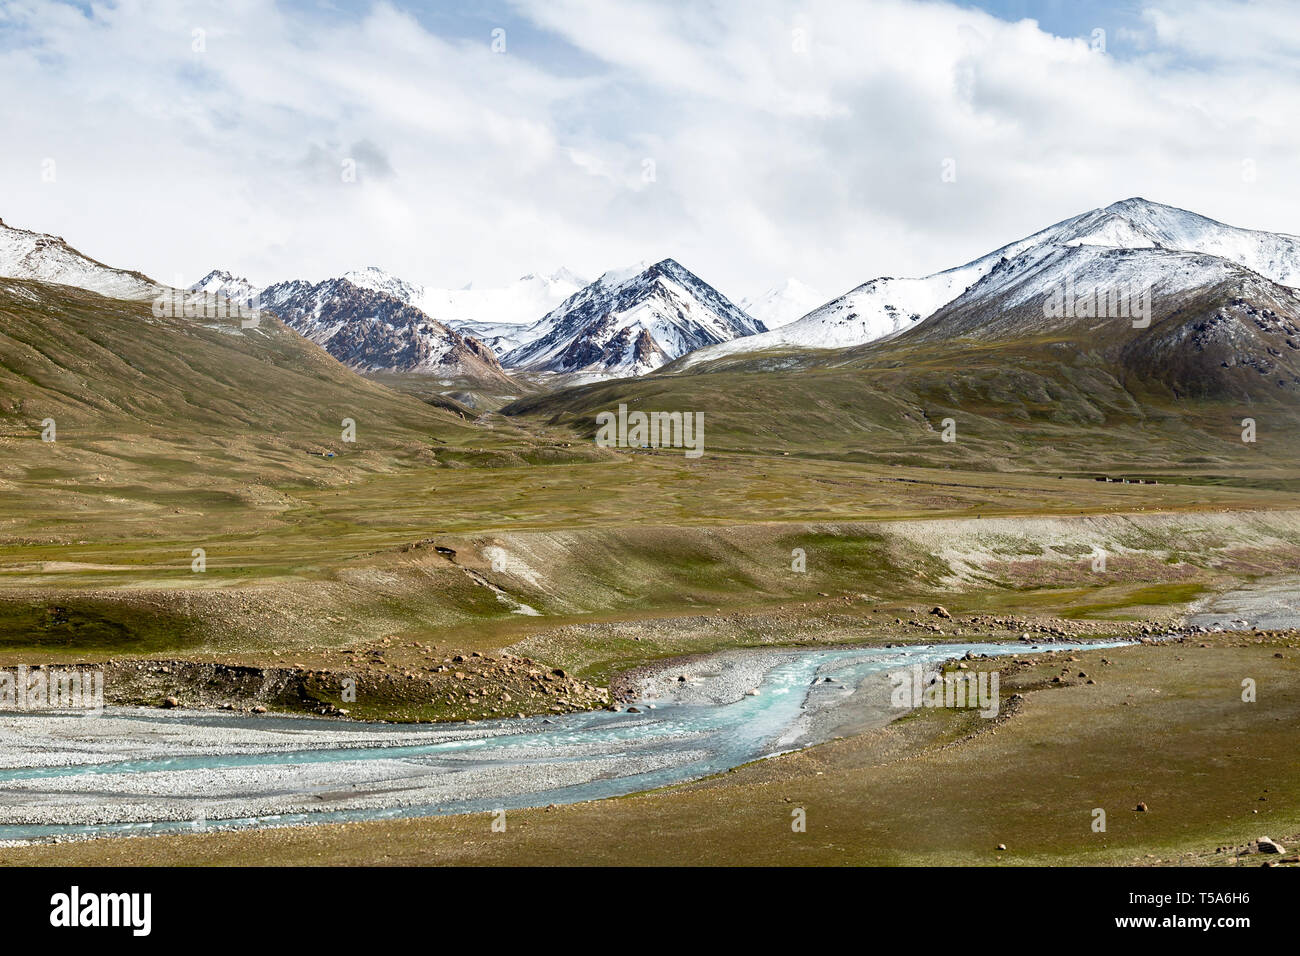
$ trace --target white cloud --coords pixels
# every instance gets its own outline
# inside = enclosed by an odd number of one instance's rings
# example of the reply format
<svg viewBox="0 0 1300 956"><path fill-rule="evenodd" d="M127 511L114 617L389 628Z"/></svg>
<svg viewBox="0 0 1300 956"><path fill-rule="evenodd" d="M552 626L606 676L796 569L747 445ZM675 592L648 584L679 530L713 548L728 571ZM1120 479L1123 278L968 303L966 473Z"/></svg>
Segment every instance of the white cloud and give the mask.
<svg viewBox="0 0 1300 956"><path fill-rule="evenodd" d="M743 0L686 4L517 0L507 22L507 53L492 53L489 30L467 22L464 36L436 35L417 16L386 4L322 14L256 0L226 3L131 0L94 6L94 16L47 0L10 0L0 11L0 120L0 213L9 223L63 234L90 255L172 280L227 266L260 280L324 276L375 262L416 281L452 286L496 282L563 264L589 275L633 261L672 255L737 299L796 276L832 294L879 274L917 274L952 265L1075 212L1137 194L1243 225L1300 232L1300 190L1290 173L1300 134L1291 117L1300 91L1300 19L1285 3L1152 2L1134 27L1113 31L1128 53L1117 58L1038 29L943 3ZM39 182L45 158L57 160L57 182ZM956 182L940 179L944 160L955 160ZM193 52L194 30L204 30L205 52ZM355 161L356 182L342 178L347 160Z"/></svg>

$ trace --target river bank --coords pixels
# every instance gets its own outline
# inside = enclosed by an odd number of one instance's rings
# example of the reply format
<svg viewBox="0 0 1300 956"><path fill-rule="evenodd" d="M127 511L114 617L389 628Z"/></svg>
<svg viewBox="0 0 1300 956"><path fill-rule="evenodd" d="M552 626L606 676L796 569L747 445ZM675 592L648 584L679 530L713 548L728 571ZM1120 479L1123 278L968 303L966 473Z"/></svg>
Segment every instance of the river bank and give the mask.
<svg viewBox="0 0 1300 956"><path fill-rule="evenodd" d="M0 862L31 865L359 865L792 865L899 864L1157 865L1261 861L1215 850L1246 846L1266 834L1290 846L1289 835L1300 832L1300 766L1296 764L1294 728L1300 720L1300 635L1221 632L1170 645L1139 644L1107 651L1028 656L1024 666L1000 659L1003 695L1021 699L996 722L968 710L923 708L898 721L691 782L626 797L507 811L505 829L494 829L492 812L236 830L194 828L145 838L96 840L6 847ZM1252 675L1261 690L1256 703L1241 700L1241 676ZM806 815L805 831L791 829L795 810ZM1098 808L1106 811L1106 830L1093 829Z"/></svg>
<svg viewBox="0 0 1300 956"><path fill-rule="evenodd" d="M1122 642L1041 644L956 642L905 647L731 651L696 659L685 672L678 662L647 670L632 681L633 697L627 708L436 727L333 721L299 717L252 717L218 712L109 708L101 715L0 713L0 840L20 841L228 827L359 821L396 817L492 811L608 798L704 778L773 754L823 743L845 727L883 727L904 713L891 698L888 673L920 665L931 669L957 656L981 661L1040 653L1095 652Z"/></svg>

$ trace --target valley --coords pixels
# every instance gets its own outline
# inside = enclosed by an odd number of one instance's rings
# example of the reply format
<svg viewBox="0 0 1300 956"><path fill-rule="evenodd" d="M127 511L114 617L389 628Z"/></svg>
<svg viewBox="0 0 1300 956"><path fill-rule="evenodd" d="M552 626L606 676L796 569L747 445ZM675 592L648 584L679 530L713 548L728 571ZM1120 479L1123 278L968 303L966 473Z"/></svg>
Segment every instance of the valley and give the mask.
<svg viewBox="0 0 1300 956"><path fill-rule="evenodd" d="M1214 232L1193 214L1129 200L1032 235L942 279L868 282L889 319L807 347L798 326L862 308L862 299L824 305L771 331L674 260L607 273L591 285L561 274L506 296L449 297L372 272L258 288L230 273L212 273L192 294L263 308L257 324L218 312L158 316L146 296L112 298L118 272L54 243L20 245L0 283L0 668L57 665L105 673L105 714L90 732L79 715L0 714L0 862L302 862L1163 863L1196 861L1219 846L1248 861L1264 824L1286 844L1300 829L1292 740L1300 633L1290 612L1300 545L1299 435L1290 340L1299 317L1291 238ZM1003 681L996 720L949 708L894 711L881 705L882 673L917 656L948 673L996 671ZM597 442L601 415L619 408L703 416L701 452ZM1069 282L1148 294L1150 324L1041 302ZM550 308L507 348L477 340L466 322L498 334L495 308L540 296ZM1086 814L1107 806L1114 836L1093 841ZM808 290L789 284L768 303L777 317ZM926 282L925 300L893 297L901 283ZM424 312L444 300L466 310L463 320ZM1243 676L1262 687L1258 703L1240 699ZM507 807L510 828L498 835L487 815ZM793 808L807 809L808 829L790 830Z"/></svg>

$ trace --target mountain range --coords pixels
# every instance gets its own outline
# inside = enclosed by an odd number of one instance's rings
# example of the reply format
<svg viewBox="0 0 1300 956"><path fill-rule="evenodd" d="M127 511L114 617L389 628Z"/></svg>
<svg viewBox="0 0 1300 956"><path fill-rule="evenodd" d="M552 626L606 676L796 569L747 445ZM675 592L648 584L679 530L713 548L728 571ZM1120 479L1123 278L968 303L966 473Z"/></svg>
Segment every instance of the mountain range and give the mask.
<svg viewBox="0 0 1300 956"><path fill-rule="evenodd" d="M468 348L494 372L516 371L563 376L569 380L642 375L697 348L764 331L766 327L673 259L607 272L589 285L565 269L544 277L529 275L502 289L433 290L411 283L374 266L310 287L301 281L277 283L262 290L226 271L215 270L192 288L276 310L289 324L351 366L363 371L420 372L453 365L466 377L483 379L486 371L464 354ZM807 294L806 287L788 284L768 297L765 306L791 314L791 302ZM404 328L391 327L399 315Z"/></svg>
<svg viewBox="0 0 1300 956"><path fill-rule="evenodd" d="M345 277L313 283L302 279L281 282L259 289L246 279L215 269L190 289L225 298L240 305L273 312L291 328L318 345L347 366L362 373L408 373L432 376L446 384L517 392L517 385L505 373L492 350L471 336L460 334L393 294L356 284Z"/></svg>
<svg viewBox="0 0 1300 956"><path fill-rule="evenodd" d="M968 309L984 297L995 298L1013 275L1037 274L1037 281L1020 284L1021 299L1049 294L1063 283L1065 273L1047 268L1035 271L1035 264L1051 261L1061 265L1059 250L1077 247L1155 251L1157 264L1160 252L1192 252L1206 255L1205 283L1212 281L1216 270L1210 258L1236 264L1284 286L1300 286L1300 237L1236 228L1187 211L1136 197L1075 216L997 249L971 262L921 278L877 277L816 308L798 320L768 333L700 350L692 355L688 363L705 362L725 355L776 348L843 348L865 344L909 329L960 299ZM1119 268L1111 275L1093 275L1092 281L1151 281L1152 275L1127 275ZM1182 288L1197 285L1196 276L1186 276Z"/></svg>
<svg viewBox="0 0 1300 956"><path fill-rule="evenodd" d="M392 295L459 332L472 336L490 347L499 356L526 341L526 330L541 317L586 285L586 281L564 268L548 275L528 274L503 287L476 288L471 284L459 289L441 289L422 286L399 278L376 266L346 273L342 277L355 285Z"/></svg>
<svg viewBox="0 0 1300 956"><path fill-rule="evenodd" d="M1073 217L956 269L920 280L877 279L783 328L694 351L642 378L598 382L524 396L501 411L594 436L597 413L618 406L706 411L712 449L856 459L889 465L1084 474L1129 473L1140 466L1166 480L1234 474L1242 461L1283 464L1293 452L1290 435L1300 434L1300 289L1300 237L1239 229L1175 208L1133 198ZM1260 428L1258 444L1242 438L1246 427ZM808 334L819 325L840 336Z"/></svg>
<svg viewBox="0 0 1300 956"><path fill-rule="evenodd" d="M763 370L876 361L884 351L858 351L883 341L937 349L951 342L1020 343L1047 338L1078 343L1125 374L1141 373L1183 394L1250 394L1243 369L1285 390L1299 381L1300 237L1233 227L1176 207L1133 198L1071 217L957 267L920 278L877 277L791 321L786 321L817 294L793 279L746 303L773 323L747 312L673 259L606 273L586 286L570 271L527 277L504 289L429 290L373 267L315 283L295 279L261 288L226 271L212 271L192 289L268 310L357 372L427 375L449 384L466 381L504 393L518 391L517 375L555 379L549 387L603 379L721 369ZM155 299L166 287L138 272L113 268L82 254L60 238L0 225L0 275L70 285L118 299ZM1146 328L1106 313L1104 295L1134 289L1148 301ZM1079 289L1098 292L1087 306L1052 310L1051 301L1078 296ZM549 310L530 323L528 310L550 305Z"/></svg>

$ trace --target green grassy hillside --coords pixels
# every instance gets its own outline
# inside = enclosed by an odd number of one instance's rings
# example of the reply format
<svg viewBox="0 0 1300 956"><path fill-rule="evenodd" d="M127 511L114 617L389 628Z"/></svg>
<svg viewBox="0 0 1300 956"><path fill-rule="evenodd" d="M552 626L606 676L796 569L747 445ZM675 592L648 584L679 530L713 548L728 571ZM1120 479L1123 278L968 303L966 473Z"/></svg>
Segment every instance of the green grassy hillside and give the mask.
<svg viewBox="0 0 1300 956"><path fill-rule="evenodd" d="M594 439L596 414L625 402L631 409L704 412L706 449L734 451L862 461L885 465L1075 475L1141 476L1166 481L1298 487L1289 464L1300 449L1300 405L1291 392L1271 387L1234 397L1197 398L1181 394L1158 379L1123 368L1101 350L1063 337L1045 336L1015 341L916 341L905 337L843 352L780 351L718 360L677 374L673 368L639 379L610 381L521 399L502 410L507 414L567 428ZM1256 420L1256 442L1242 442L1243 418ZM952 441L944 441L944 419L953 419Z"/></svg>

